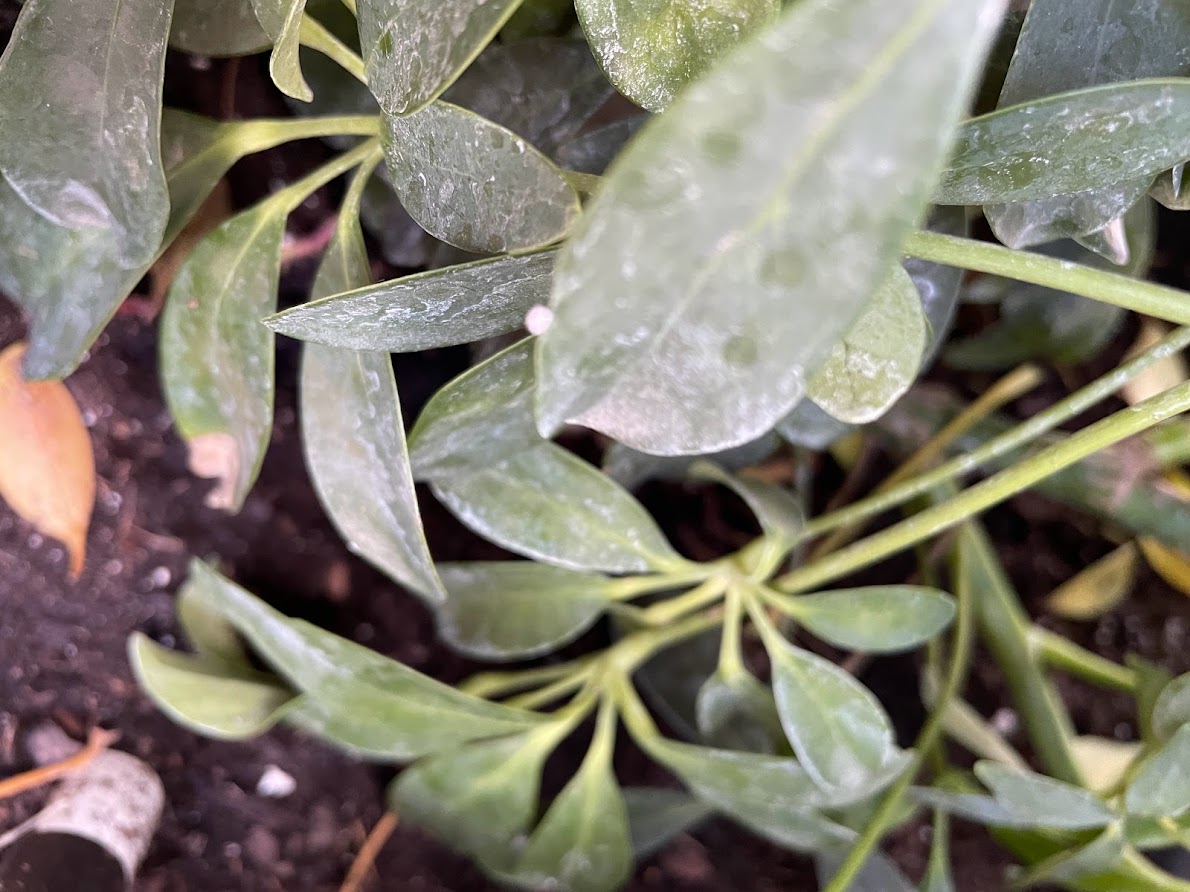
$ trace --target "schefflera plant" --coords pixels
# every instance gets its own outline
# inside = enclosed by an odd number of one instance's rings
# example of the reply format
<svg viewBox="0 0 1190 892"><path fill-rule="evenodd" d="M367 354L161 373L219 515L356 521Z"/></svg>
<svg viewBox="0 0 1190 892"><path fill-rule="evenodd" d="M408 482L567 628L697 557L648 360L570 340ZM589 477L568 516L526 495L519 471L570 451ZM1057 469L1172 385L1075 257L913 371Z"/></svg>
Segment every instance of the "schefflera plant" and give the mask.
<svg viewBox="0 0 1190 892"><path fill-rule="evenodd" d="M936 845L924 889L947 889L947 813L991 824L1029 869L1021 881L1124 890L1185 888L1137 853L1183 838L1187 783L1161 782L1186 753L1184 685L1149 668L1122 668L1040 634L1025 618L974 516L987 507L1121 439L1159 424L1190 406L1186 385L1044 448L961 493L950 488L962 474L1026 446L1187 342L1186 329L1023 426L934 471L912 474L867 500L807 521L798 492L728 470L767 457L781 439L821 449L849 427L881 418L943 341L966 267L1189 323L1186 295L1101 270L965 239L966 206L1052 208L1052 231L1118 257L1126 200L1103 197L1108 232L1066 224L1070 204L1096 186L1173 176L1186 156L1190 87L1169 57L1155 81L1149 69L1024 88L1036 99L964 121L1005 8L995 0L694 3L575 2L582 39L511 39L558 20L554 2L354 2L354 16L295 0L252 0L277 87L320 114L290 121L217 122L169 111L163 118L162 159L175 222L185 219L238 157L288 139L321 135L344 143L342 155L225 223L198 246L179 274L162 319L162 367L167 396L195 465L220 478L219 503L238 509L257 475L271 429L273 331L306 340L300 386L303 435L312 477L330 516L355 551L426 601L446 642L479 660L543 658L610 617L615 643L580 658L483 673L454 688L276 610L198 562L177 607L194 654L172 652L139 635L129 645L139 680L167 712L205 734L238 740L284 721L368 758L405 765L389 794L402 818L428 826L503 882L528 888L617 889L637 857L714 812L784 846L814 855L828 890L913 888L876 846L920 807L935 809ZM754 512L763 535L740 552L704 564L680 557L621 481L677 472L733 489ZM1114 788L1088 791L1046 669L1055 665L1139 695L1146 746ZM923 689L931 717L911 749L900 746L881 703L845 669L791 638L792 629L840 648L878 654L930 645ZM319 186L350 172L349 186L309 304L274 314L285 217ZM958 698L977 627L1005 672L1046 775L1036 774ZM406 438L389 354L491 340L515 338L435 394ZM837 579L957 526L948 584L830 590ZM435 564L423 537L413 481L422 481L467 526L527 560ZM611 767L619 725L686 789L622 789ZM540 806L540 769L561 741L591 726L587 753L554 801ZM434 269L373 285L363 225L392 253L420 252ZM602 472L551 441L568 424L589 426L614 440ZM846 546L865 520L918 499L928 505L885 531ZM944 729L986 760L971 774L948 769L940 741ZM592 123L614 88L651 113ZM767 678L749 668L745 640L767 654ZM1020 43L1007 70L1040 52ZM664 736L650 706L685 736ZM933 787L914 787L931 755Z"/></svg>

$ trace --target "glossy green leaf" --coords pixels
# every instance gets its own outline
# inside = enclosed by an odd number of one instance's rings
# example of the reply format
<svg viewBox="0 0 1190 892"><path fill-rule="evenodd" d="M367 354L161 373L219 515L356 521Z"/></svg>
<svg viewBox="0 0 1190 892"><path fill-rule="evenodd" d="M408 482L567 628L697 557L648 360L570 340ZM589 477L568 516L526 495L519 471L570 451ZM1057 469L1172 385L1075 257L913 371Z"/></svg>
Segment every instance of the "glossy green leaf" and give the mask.
<svg viewBox="0 0 1190 892"><path fill-rule="evenodd" d="M880 852L875 852L868 858L847 887L848 892L915 892L914 887L892 861ZM820 887L825 889L842 865L846 852L815 852L815 865Z"/></svg>
<svg viewBox="0 0 1190 892"><path fill-rule="evenodd" d="M979 762L975 767L975 774L990 789L995 800L1021 821L1029 821L1034 826L1071 830L1088 829L1106 826L1114 819L1114 814L1091 792L1033 772L1022 771L991 762Z"/></svg>
<svg viewBox="0 0 1190 892"><path fill-rule="evenodd" d="M274 385L273 334L258 321L275 307L287 206L269 200L225 221L190 254L175 279L162 314L159 344L163 388L176 426L190 449L192 470L221 479L213 504L234 511L240 508L258 473L271 435Z"/></svg>
<svg viewBox="0 0 1190 892"><path fill-rule="evenodd" d="M640 452L618 443L612 443L604 454L602 467L607 474L626 488L632 489L649 480L682 480L688 476L693 465L701 461L708 461L728 471L737 470L763 461L776 452L780 445L780 438L774 433L769 433L756 440L731 449L705 456L655 456Z"/></svg>
<svg viewBox="0 0 1190 892"><path fill-rule="evenodd" d="M742 499L756 517L766 535L785 544L790 545L798 540L805 525L804 511L792 492L784 487L764 481L730 474L711 462L701 461L690 467L693 477L714 481L728 487Z"/></svg>
<svg viewBox="0 0 1190 892"><path fill-rule="evenodd" d="M879 418L912 384L920 369L927 344L928 326L917 287L898 261L894 261L890 272L876 289L869 304L810 379L806 394L830 415L848 423L863 424Z"/></svg>
<svg viewBox="0 0 1190 892"><path fill-rule="evenodd" d="M1190 136L1183 124L1190 111L1190 79L1164 79L1087 88L1018 105L970 120L959 129L956 145L934 194L938 204L986 204L1043 198L1079 192L1105 184L1154 175L1190 156Z"/></svg>
<svg viewBox="0 0 1190 892"><path fill-rule="evenodd" d="M640 106L655 111L664 110L683 87L709 70L714 63L750 34L772 22L781 10L780 0L715 0L665 0L645 4L630 0L577 0L575 6L584 32L605 71L620 92Z"/></svg>
<svg viewBox="0 0 1190 892"><path fill-rule="evenodd" d="M369 85L384 111L390 115L406 115L417 111L438 97L488 44L519 5L519 0L459 0L445 3L440 0L357 0L360 38Z"/></svg>
<svg viewBox="0 0 1190 892"><path fill-rule="evenodd" d="M263 733L279 721L295 700L295 693L271 676L248 669L233 672L225 665L211 659L181 654L162 647L139 632L129 639L129 659L137 682L159 708L176 721L205 736L228 740L243 740Z"/></svg>
<svg viewBox="0 0 1190 892"><path fill-rule="evenodd" d="M179 592L175 604L175 612L187 640L200 657L224 666L238 669L251 668L251 662L235 629L225 618L202 602L201 597L196 595L191 584L187 583Z"/></svg>
<svg viewBox="0 0 1190 892"><path fill-rule="evenodd" d="M823 816L817 809L824 804L821 792L803 768L794 759L683 744L658 738L654 741L640 741L650 756L678 776L693 793L744 826L779 845L803 852L849 844L855 837L851 831Z"/></svg>
<svg viewBox="0 0 1190 892"><path fill-rule="evenodd" d="M550 652L578 637L597 620L609 603L608 578L531 562L500 561L496 562L445 563L438 566L448 596L436 611L439 635L457 650L484 659L530 658Z"/></svg>
<svg viewBox="0 0 1190 892"><path fill-rule="evenodd" d="M549 435L569 421L582 423L642 451L658 454L712 453L754 439L772 428L804 396L806 380L864 309L911 226L917 222L1003 4L998 2L919 0L906 6L863 0L842 5L826 0L804 0L790 7L763 36L740 47L645 126L618 160L559 257L552 299L553 323L538 340L538 426Z"/></svg>
<svg viewBox="0 0 1190 892"><path fill-rule="evenodd" d="M792 444L816 451L824 450L850 431L853 426L832 417L807 397L801 400L790 413L778 421L776 428L780 435Z"/></svg>
<svg viewBox="0 0 1190 892"><path fill-rule="evenodd" d="M510 868L516 856L516 839L526 833L537 813L541 768L560 737L554 726L546 726L520 735L476 742L422 759L403 771L389 790L390 807L404 819L425 828L457 851L480 861L486 868L500 870Z"/></svg>
<svg viewBox="0 0 1190 892"><path fill-rule="evenodd" d="M455 747L471 740L516 734L542 721L539 716L472 697L372 651L301 621L287 618L198 561L191 564L191 579L195 592L212 609L222 614L234 625L266 663L282 675L295 688L307 696L288 717L296 724L354 751L373 758L405 760Z"/></svg>
<svg viewBox="0 0 1190 892"><path fill-rule="evenodd" d="M1150 190L1150 195L1164 207L1177 211L1190 210L1190 183L1185 180L1185 161L1159 175Z"/></svg>
<svg viewBox="0 0 1190 892"><path fill-rule="evenodd" d="M872 652L894 652L917 647L935 636L950 624L955 614L954 601L942 591L918 586L888 585L825 592L791 598L785 601L792 617L814 635L839 647Z"/></svg>
<svg viewBox="0 0 1190 892"><path fill-rule="evenodd" d="M632 496L591 465L552 443L541 443L481 468L431 480L435 494L462 522L486 538L527 557L573 569L625 573L670 568L681 561L643 507Z"/></svg>
<svg viewBox="0 0 1190 892"><path fill-rule="evenodd" d="M706 680L699 689L696 702L696 714L698 729L704 740L713 746L758 753L774 753L774 742L782 740L783 732L771 690L747 671L728 675L718 671Z"/></svg>
<svg viewBox="0 0 1190 892"><path fill-rule="evenodd" d="M439 601L445 596L424 536L405 440L403 419L389 354L307 344L303 353L300 385L302 436L307 466L322 505L351 550L429 601ZM368 259L357 215L358 191L352 192L340 213L339 222L315 279L313 294L318 297L366 285L371 280ZM363 188L358 180L352 190Z"/></svg>
<svg viewBox="0 0 1190 892"><path fill-rule="evenodd" d="M790 644L771 627L762 631L762 638L771 661L773 690L782 724L799 760L815 783L831 794L859 799L869 795L904 769L906 756L896 745L890 720L875 696L849 673L828 660Z"/></svg>
<svg viewBox="0 0 1190 892"><path fill-rule="evenodd" d="M590 130L560 146L555 157L562 167L573 171L598 175L603 174L614 158L649 119L648 114L637 114Z"/></svg>
<svg viewBox="0 0 1190 892"><path fill-rule="evenodd" d="M390 180L408 213L431 235L464 250L491 254L527 250L552 244L564 237L579 214L578 196L550 159L518 135L458 106L439 101L409 116L385 118L386 150Z"/></svg>
<svg viewBox="0 0 1190 892"><path fill-rule="evenodd" d="M1125 797L1125 810L1131 815L1154 817L1177 817L1190 808L1190 722L1183 725L1158 751L1144 761L1129 783Z"/></svg>
<svg viewBox="0 0 1190 892"><path fill-rule="evenodd" d="M1186 673L1168 682L1160 691L1153 706L1151 721L1153 732L1157 739L1163 741L1171 739L1181 727L1190 721L1190 673Z"/></svg>
<svg viewBox="0 0 1190 892"><path fill-rule="evenodd" d="M31 379L68 375L159 250L170 207L160 151L160 120L162 73L172 4L97 0L80 5L70 0L27 0L0 63L0 91L5 96L0 121L0 288L27 312L31 331L22 370Z"/></svg>
<svg viewBox="0 0 1190 892"><path fill-rule="evenodd" d="M252 0L175 0L169 44L172 48L199 55L218 57L250 55L268 48L271 41L260 25L253 9Z"/></svg>
<svg viewBox="0 0 1190 892"><path fill-rule="evenodd" d="M1190 73L1190 11L1181 0L1160 0L1150 3L1120 3L1115 0L1038 0L1030 5L1000 96L999 107L1008 107L1044 96L1099 84ZM1150 188L1151 172L1122 182L1099 182L1080 194L983 208L996 237L1013 248L1042 244L1059 238L1083 236L1101 230L1126 212Z"/></svg>
<svg viewBox="0 0 1190 892"><path fill-rule="evenodd" d="M305 102L313 100L313 92L303 76L300 61L300 33L307 0L252 0L257 18L274 45L270 56L269 71L274 84L286 95Z"/></svg>
<svg viewBox="0 0 1190 892"><path fill-rule="evenodd" d="M497 257L411 275L367 287L336 292L264 320L275 332L311 342L360 350L411 352L470 342L516 330L523 324L528 309L547 300L556 252L551 250L516 256Z"/></svg>
<svg viewBox="0 0 1190 892"><path fill-rule="evenodd" d="M611 753L594 747L579 770L550 806L532 835L516 866L517 881L532 888L558 889L562 892L615 892L630 877L633 860L626 805L610 764Z"/></svg>
<svg viewBox="0 0 1190 892"><path fill-rule="evenodd" d="M917 289L929 327L929 343L922 365L926 366L931 362L949 336L958 305L964 273L961 269L914 258L905 258L902 263ZM932 209L926 226L930 231L965 237L969 232L966 212L962 207L940 206Z"/></svg>
<svg viewBox="0 0 1190 892"><path fill-rule="evenodd" d="M643 860L660 850L674 838L690 829L711 815L712 811L707 804L679 790L664 788L626 787L621 791L624 798L634 854L637 860Z"/></svg>
<svg viewBox="0 0 1190 892"><path fill-rule="evenodd" d="M1055 884L1070 885L1085 877L1104 874L1116 867L1124 856L1126 841L1119 824L1111 824L1091 841L1081 846L1059 853L1036 864L1016 878L1013 885L1018 888L1030 888L1043 885L1048 888Z"/></svg>

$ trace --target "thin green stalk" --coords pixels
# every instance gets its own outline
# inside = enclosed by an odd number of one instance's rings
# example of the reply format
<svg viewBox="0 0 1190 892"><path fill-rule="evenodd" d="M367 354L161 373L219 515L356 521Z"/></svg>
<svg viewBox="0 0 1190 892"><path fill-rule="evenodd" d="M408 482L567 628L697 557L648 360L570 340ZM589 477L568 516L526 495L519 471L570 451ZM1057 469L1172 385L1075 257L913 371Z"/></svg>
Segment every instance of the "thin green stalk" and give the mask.
<svg viewBox="0 0 1190 892"><path fill-rule="evenodd" d="M1034 625L1028 632L1029 641L1038 657L1048 667L1061 670L1096 685L1129 693L1135 693L1141 680L1134 671L1104 658L1070 641L1062 636Z"/></svg>
<svg viewBox="0 0 1190 892"><path fill-rule="evenodd" d="M615 601L630 600L648 594L674 589L690 584L701 582L714 572L714 564L694 564L686 571L623 577L610 581L604 590L608 598Z"/></svg>
<svg viewBox="0 0 1190 892"><path fill-rule="evenodd" d="M364 61L309 14L303 14L300 32L300 43L325 55L362 83L367 84Z"/></svg>
<svg viewBox="0 0 1190 892"><path fill-rule="evenodd" d="M834 529L859 523L899 506L911 499L972 471L1026 445L1097 404L1117 391L1128 381L1156 363L1190 346L1190 326L1184 326L1171 333L1151 348L1113 371L1099 378L1018 426L974 449L947 462L935 469L888 490L856 502L845 508L821 516L808 522L802 534L807 538L815 537Z"/></svg>
<svg viewBox="0 0 1190 892"><path fill-rule="evenodd" d="M1190 381L1100 421L1040 451L1035 455L961 492L952 498L820 560L795 569L778 580L777 587L790 593L803 592L875 563L948 529L1100 450L1145 430L1190 408Z"/></svg>
<svg viewBox="0 0 1190 892"><path fill-rule="evenodd" d="M731 678L740 676L746 672L741 645L743 605L741 592L734 586L727 591L724 607L722 634L718 660L718 670L724 677Z"/></svg>
<svg viewBox="0 0 1190 892"><path fill-rule="evenodd" d="M1190 324L1190 295L1183 291L1035 253L1016 250L986 242L918 230L908 238L903 249L906 255L955 267L1004 277L1053 288L1183 325Z"/></svg>
<svg viewBox="0 0 1190 892"><path fill-rule="evenodd" d="M373 137L380 134L380 119L378 115L342 115L284 119L260 119L234 124L234 139L240 149L236 156L241 156L269 149L290 141L337 136L350 136Z"/></svg>
<svg viewBox="0 0 1190 892"><path fill-rule="evenodd" d="M949 703L957 696L965 682L970 663L974 634L974 612L971 592L960 589L956 596L957 607L951 664L939 696L914 745L914 754L909 766L891 787L838 871L823 892L846 892L885 833L895 820L901 801L921 769L928 755L941 740L944 714Z"/></svg>
<svg viewBox="0 0 1190 892"><path fill-rule="evenodd" d="M508 699L504 704L511 707L528 710L537 709L557 700L587 683L593 675L597 664L593 663L585 668L535 690Z"/></svg>
<svg viewBox="0 0 1190 892"><path fill-rule="evenodd" d="M315 191L341 175L362 164L375 164L382 151L378 140L374 138L366 141L317 168L309 174L266 199L270 202L275 202L285 208L286 213L291 212Z"/></svg>
<svg viewBox="0 0 1190 892"><path fill-rule="evenodd" d="M481 672L471 676L458 686L462 692L479 697L490 698L515 692L538 685L549 683L570 675L578 673L593 661L593 657L589 656L575 660L551 665L518 670Z"/></svg>
<svg viewBox="0 0 1190 892"><path fill-rule="evenodd" d="M681 617L706 607L720 600L729 582L721 576L713 576L685 593L648 607L643 612L643 618L646 623L653 626L664 626Z"/></svg>

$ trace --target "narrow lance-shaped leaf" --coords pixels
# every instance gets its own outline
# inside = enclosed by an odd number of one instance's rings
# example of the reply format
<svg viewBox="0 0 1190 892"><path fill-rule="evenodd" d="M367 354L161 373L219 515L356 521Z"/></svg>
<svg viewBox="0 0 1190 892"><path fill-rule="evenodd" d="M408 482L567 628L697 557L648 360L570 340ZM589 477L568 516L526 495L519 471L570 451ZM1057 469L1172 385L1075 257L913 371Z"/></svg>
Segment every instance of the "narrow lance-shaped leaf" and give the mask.
<svg viewBox="0 0 1190 892"><path fill-rule="evenodd" d="M919 586L889 585L826 592L789 598L785 602L791 616L814 635L840 647L873 652L894 652L918 646L936 635L949 625L955 614L954 601L943 592Z"/></svg>
<svg viewBox="0 0 1190 892"><path fill-rule="evenodd" d="M477 341L516 330L523 324L528 309L547 300L556 251L492 258L411 275L355 290L340 289L306 304L282 312L264 321L275 332L310 342L361 350L412 352Z"/></svg>
<svg viewBox="0 0 1190 892"><path fill-rule="evenodd" d="M319 499L350 548L396 580L431 601L440 601L444 593L424 536L406 445L402 415L389 354L307 344L304 348L300 384L302 435L307 464ZM318 297L359 287L370 281L370 269L358 217L358 199L368 171L359 172L340 211L339 223L315 279L313 294Z"/></svg>
<svg viewBox="0 0 1190 892"><path fill-rule="evenodd" d="M305 12L306 0L252 0L256 15L261 25L274 43L269 64L270 76L277 87L287 95L304 102L310 102L313 98L313 93L302 74L299 54L302 19Z"/></svg>
<svg viewBox="0 0 1190 892"><path fill-rule="evenodd" d="M711 68L712 64L750 34L774 20L781 8L780 0L715 0L663 0L653 3L641 3L630 0L578 0L575 4L583 30L611 82L634 103L653 111L662 111L682 88Z"/></svg>
<svg viewBox="0 0 1190 892"><path fill-rule="evenodd" d="M642 129L608 175L560 256L552 298L553 323L539 340L538 425L548 435L570 420L583 423L643 451L659 454L708 453L746 442L772 428L802 398L808 378L859 315L920 215L1004 3L998 2L921 0L907 5L865 0L842 5L824 0L794 3L776 23L739 47Z"/></svg>
<svg viewBox="0 0 1190 892"><path fill-rule="evenodd" d="M259 52L269 47L270 40L261 27L254 11L252 0L175 0L172 27L170 33L170 46L184 52L212 57L244 56Z"/></svg>
<svg viewBox="0 0 1190 892"><path fill-rule="evenodd" d="M0 91L5 97L0 120L0 287L29 313L31 333L24 368L29 378L63 377L71 371L121 301L131 291L160 246L169 209L159 138L162 76L172 3L124 3L114 0L77 3L72 0L28 0L0 63Z"/></svg>
<svg viewBox="0 0 1190 892"><path fill-rule="evenodd" d="M1033 772L1021 771L991 762L980 762L975 767L975 774L991 790L995 800L1021 821L1029 821L1034 826L1043 826L1058 829L1086 829L1106 826L1115 816L1094 794L1081 788Z"/></svg>
<svg viewBox="0 0 1190 892"><path fill-rule="evenodd" d="M385 116L387 162L391 182L408 213L431 235L464 250L493 254L544 247L564 237L579 213L578 196L559 170L548 158L517 134L460 107L440 101L408 116Z"/></svg>
<svg viewBox="0 0 1190 892"><path fill-rule="evenodd" d="M358 0L357 6L361 47L364 55L368 82L383 110L390 115L404 115L415 112L439 96L489 43L518 6L520 0L376 0Z"/></svg>

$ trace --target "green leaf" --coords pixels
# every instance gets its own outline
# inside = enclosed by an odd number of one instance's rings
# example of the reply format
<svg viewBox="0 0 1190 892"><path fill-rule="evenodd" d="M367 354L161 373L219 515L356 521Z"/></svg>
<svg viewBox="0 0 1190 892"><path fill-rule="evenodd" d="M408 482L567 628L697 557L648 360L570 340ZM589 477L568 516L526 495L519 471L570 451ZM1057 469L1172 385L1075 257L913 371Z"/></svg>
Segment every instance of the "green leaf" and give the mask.
<svg viewBox="0 0 1190 892"><path fill-rule="evenodd" d="M1177 817L1190 808L1190 772L1186 771L1190 763L1190 723L1186 723L1155 753L1144 761L1129 783L1125 797L1125 809L1131 815L1154 817Z"/></svg>
<svg viewBox="0 0 1190 892"><path fill-rule="evenodd" d="M875 0L838 4L827 0L794 3L761 38L747 42L678 96L666 114L652 118L618 160L560 254L551 303L554 322L538 340L538 427L549 435L569 421L585 424L639 450L657 454L709 453L750 441L771 429L804 396L805 382L864 309L911 227L918 221L1003 4L999 2L921 0L896 6ZM841 250L849 258L843 273L837 261Z"/></svg>
<svg viewBox="0 0 1190 892"><path fill-rule="evenodd" d="M950 869L950 828L949 821L945 815L940 813L935 816L931 841L930 856L926 872L921 884L920 892L956 892Z"/></svg>
<svg viewBox="0 0 1190 892"><path fill-rule="evenodd" d="M909 798L921 804L965 819L972 822L997 827L1020 827L1041 826L1041 822L1013 813L1002 804L988 795L969 793L958 793L931 787L916 787L909 790Z"/></svg>
<svg viewBox="0 0 1190 892"><path fill-rule="evenodd" d="M580 212L578 197L558 168L545 156L519 135L460 107L439 101L407 117L386 116L384 131L390 181L407 211L429 234L463 250L493 254L543 247L564 238Z"/></svg>
<svg viewBox="0 0 1190 892"><path fill-rule="evenodd" d="M271 41L260 26L253 8L252 0L175 0L169 44L171 48L194 54L215 57L243 56L257 53L269 47Z"/></svg>
<svg viewBox="0 0 1190 892"><path fill-rule="evenodd" d="M798 403L794 409L777 423L776 429L786 440L795 445L817 451L824 450L851 430L852 426L829 415L809 398L805 398Z"/></svg>
<svg viewBox="0 0 1190 892"><path fill-rule="evenodd" d="M431 479L434 494L467 526L494 542L527 557L573 569L625 573L672 568L681 561L643 507L630 494L591 465L552 443L543 443L491 463L490 467Z"/></svg>
<svg viewBox="0 0 1190 892"><path fill-rule="evenodd" d="M550 652L578 637L597 620L609 603L608 578L530 562L501 561L441 564L438 568L448 595L436 611L439 635L457 650L482 659L530 658Z"/></svg>
<svg viewBox="0 0 1190 892"><path fill-rule="evenodd" d="M525 834L537 812L542 765L561 737L557 724L545 726L520 735L476 742L419 760L400 774L389 791L390 806L405 820L422 826L456 850L495 870L508 870L516 857L516 840Z"/></svg>
<svg viewBox="0 0 1190 892"><path fill-rule="evenodd" d="M730 474L709 461L700 461L691 467L692 476L716 482L728 487L742 499L756 517L766 535L789 546L798 541L805 525L804 511L792 492L781 486L763 481Z"/></svg>
<svg viewBox="0 0 1190 892"><path fill-rule="evenodd" d="M303 76L299 56L301 27L307 0L251 0L258 20L274 44L270 57L269 67L270 75L275 85L286 95L305 102L313 100L313 92Z"/></svg>
<svg viewBox="0 0 1190 892"><path fill-rule="evenodd" d="M772 685L783 727L799 760L815 783L832 795L855 799L864 798L889 782L904 769L908 757L896 745L891 724L884 710L873 694L851 675L830 661L789 644L771 626L762 629L762 638L772 664Z"/></svg>
<svg viewBox="0 0 1190 892"><path fill-rule="evenodd" d="M1084 789L1032 772L1018 770L992 762L980 762L975 765L975 774L991 791L996 800L1000 804L1019 820L1033 826L1072 830L1091 829L1105 826L1112 822L1115 816L1095 795Z"/></svg>
<svg viewBox="0 0 1190 892"><path fill-rule="evenodd" d="M730 0L708 4L699 0L662 0L646 4L627 0L577 0L575 7L585 34L613 85L636 104L654 111L662 111L683 87L709 70L712 64L750 34L775 20L781 9L780 0Z"/></svg>
<svg viewBox="0 0 1190 892"><path fill-rule="evenodd" d="M746 671L726 676L721 670L707 678L699 689L696 702L696 714L699 733L707 742L717 747L760 753L771 753L775 750L774 742L783 739L783 732L771 690Z"/></svg>
<svg viewBox="0 0 1190 892"><path fill-rule="evenodd" d="M848 892L914 892L914 887L891 860L880 852L874 852L865 862L847 888ZM825 889L844 862L845 852L815 852L815 865L820 887Z"/></svg>
<svg viewBox="0 0 1190 892"><path fill-rule="evenodd" d="M922 364L923 368L932 361L949 335L957 309L964 273L961 269L915 258L906 258L902 264L917 288L930 331L929 343ZM969 231L965 208L940 206L932 209L927 227L930 231L965 237Z"/></svg>
<svg viewBox="0 0 1190 892"><path fill-rule="evenodd" d="M876 289L870 303L810 379L806 394L830 415L848 423L863 424L879 418L913 383L921 367L928 336L928 325L917 288L898 260L894 261L890 272Z"/></svg>
<svg viewBox="0 0 1190 892"><path fill-rule="evenodd" d="M1154 736L1159 740L1164 741L1171 739L1181 727L1190 721L1190 672L1172 679L1161 689L1153 706L1151 722Z"/></svg>
<svg viewBox="0 0 1190 892"><path fill-rule="evenodd" d="M556 158L559 164L566 169L578 172L599 175L603 174L614 158L649 119L648 114L637 114L587 131L580 136L561 145L557 151Z"/></svg>
<svg viewBox="0 0 1190 892"><path fill-rule="evenodd" d="M1013 884L1014 888L1031 888L1035 886L1060 884L1068 887L1084 877L1106 873L1119 865L1125 853L1126 841L1119 824L1114 822L1094 839L1084 845L1060 852L1036 864L1016 878Z"/></svg>
<svg viewBox="0 0 1190 892"><path fill-rule="evenodd" d="M649 480L683 480L688 476L693 465L704 460L729 471L736 470L762 462L776 452L780 445L780 438L771 432L755 440L732 449L703 456L655 456L640 452L618 443L611 443L604 455L602 465L604 472L626 488L632 489Z"/></svg>
<svg viewBox="0 0 1190 892"><path fill-rule="evenodd" d="M203 735L223 740L242 740L261 734L277 723L295 702L295 693L271 676L248 669L233 672L226 665L211 659L177 653L160 646L141 633L134 633L129 640L129 659L136 679L155 704L174 720Z"/></svg>
<svg viewBox="0 0 1190 892"><path fill-rule="evenodd" d="M1181 162L1158 176L1150 190L1150 195L1162 205L1172 210L1190 210L1190 186L1184 182L1185 163Z"/></svg>
<svg viewBox="0 0 1190 892"><path fill-rule="evenodd" d="M539 716L469 696L372 651L301 621L287 618L198 561L191 565L192 586L204 603L227 618L270 666L282 675L294 688L306 695L288 718L300 726L367 757L401 761L459 746L467 741L518 733L542 721Z"/></svg>
<svg viewBox="0 0 1190 892"><path fill-rule="evenodd" d="M27 312L31 331L23 368L30 379L68 375L159 250L170 208L160 150L160 119L162 75L170 18L170 3L126 3L104 0L81 4L68 0L27 0L0 63L0 92L5 96L0 117L0 288Z"/></svg>
<svg viewBox="0 0 1190 892"><path fill-rule="evenodd" d="M171 205L163 245L172 242L233 164L244 154L246 139L240 138L250 132L251 125L223 122L171 108L163 110L161 129L161 151L166 173Z"/></svg>
<svg viewBox="0 0 1190 892"><path fill-rule="evenodd" d="M987 204L1043 198L1079 192L1099 186L1157 174L1190 156L1190 136L1183 124L1190 111L1190 79L1163 79L1088 88L1021 104L970 120L959 129L955 147L934 194L938 204Z"/></svg>
<svg viewBox="0 0 1190 892"><path fill-rule="evenodd" d="M681 791L667 788L628 787L622 789L628 819L633 852L637 860L648 858L668 844L672 839L688 831L713 813L707 804Z"/></svg>
<svg viewBox="0 0 1190 892"><path fill-rule="evenodd" d="M552 250L516 256L497 257L424 272L353 290L344 289L265 319L265 324L278 333L306 341L359 350L413 352L475 341L516 330L523 324L528 309L547 300L556 253Z"/></svg>
<svg viewBox="0 0 1190 892"><path fill-rule="evenodd" d="M839 647L872 652L896 652L919 646L939 633L950 624L955 614L954 601L942 591L918 586L889 585L824 592L790 598L785 601L791 616L814 635Z"/></svg>
<svg viewBox="0 0 1190 892"><path fill-rule="evenodd" d="M999 107L1008 107L1040 97L1099 84L1190 73L1190 12L1180 0L1162 0L1149 4L1120 3L1112 0L1040 0L1030 5L1000 96ZM1122 182L1097 183L1079 194L983 208L996 237L1013 248L1037 245L1065 237L1080 237L1100 230L1124 214L1148 189L1153 175L1148 173Z"/></svg>
<svg viewBox="0 0 1190 892"><path fill-rule="evenodd" d="M190 254L175 279L162 314L159 347L163 388L175 423L189 447L191 469L200 476L219 477L220 483L208 499L208 504L237 512L259 472L272 429L275 358L272 333L258 321L275 307L287 207L274 201L266 201L225 221Z"/></svg>
<svg viewBox="0 0 1190 892"><path fill-rule="evenodd" d="M176 615L186 638L199 656L213 663L237 669L251 668L251 662L235 629L226 619L203 603L200 596L196 595L191 584L187 583L179 592L175 604Z"/></svg>
<svg viewBox="0 0 1190 892"><path fill-rule="evenodd" d="M489 43L519 5L519 0L453 0L445 3L440 0L357 0L360 38L369 85L384 111L390 115L406 115L417 111L439 96Z"/></svg>
<svg viewBox="0 0 1190 892"><path fill-rule="evenodd" d="M386 353L364 352L308 343L304 348L300 384L302 436L307 466L322 505L352 551L431 602L440 601L445 594L426 544L405 441L404 426L390 357ZM315 297L365 285L370 279L370 269L357 214L359 191L352 192L340 213L339 222L312 287ZM363 188L358 179L351 188Z"/></svg>

